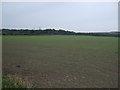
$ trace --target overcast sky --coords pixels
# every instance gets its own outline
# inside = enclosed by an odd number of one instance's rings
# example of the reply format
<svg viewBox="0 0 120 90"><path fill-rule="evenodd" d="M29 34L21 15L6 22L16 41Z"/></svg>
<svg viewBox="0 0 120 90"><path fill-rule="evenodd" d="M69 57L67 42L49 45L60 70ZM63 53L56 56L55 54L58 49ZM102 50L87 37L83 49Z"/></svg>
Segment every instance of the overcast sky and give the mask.
<svg viewBox="0 0 120 90"><path fill-rule="evenodd" d="M52 28L59 29L63 29L78 32L104 32L109 31L118 30L118 3L116 2L75 2L77 3L69 2L37 2L39 3L35 2L4 2L2 5L2 27L5 28L36 28L36 29L40 27L41 29Z"/></svg>

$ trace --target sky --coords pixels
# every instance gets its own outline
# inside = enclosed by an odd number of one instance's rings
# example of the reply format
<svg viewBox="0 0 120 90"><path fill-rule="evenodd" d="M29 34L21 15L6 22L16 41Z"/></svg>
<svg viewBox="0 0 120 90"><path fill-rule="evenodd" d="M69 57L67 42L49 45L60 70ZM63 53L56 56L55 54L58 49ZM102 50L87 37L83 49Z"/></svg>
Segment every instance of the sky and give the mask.
<svg viewBox="0 0 120 90"><path fill-rule="evenodd" d="M33 28L37 29L39 28L43 29L52 28L57 29L61 29L78 32L106 32L111 31L118 30L118 3L116 2L3 2L2 5L2 28L19 28L17 29L24 28L28 28L33 29Z"/></svg>

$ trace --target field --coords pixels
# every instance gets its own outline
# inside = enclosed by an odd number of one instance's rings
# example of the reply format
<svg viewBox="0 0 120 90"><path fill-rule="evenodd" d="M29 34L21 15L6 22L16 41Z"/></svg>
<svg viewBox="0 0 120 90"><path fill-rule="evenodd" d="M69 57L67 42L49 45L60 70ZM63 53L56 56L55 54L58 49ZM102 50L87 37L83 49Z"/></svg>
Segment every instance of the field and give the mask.
<svg viewBox="0 0 120 90"><path fill-rule="evenodd" d="M55 35L53 36L3 36L2 46L3 52L3 73L4 75L8 74L10 75L14 75L20 78L31 85L31 87L44 88L97 88L117 88L118 82L118 38L116 37L111 37L79 36L63 36Z"/></svg>

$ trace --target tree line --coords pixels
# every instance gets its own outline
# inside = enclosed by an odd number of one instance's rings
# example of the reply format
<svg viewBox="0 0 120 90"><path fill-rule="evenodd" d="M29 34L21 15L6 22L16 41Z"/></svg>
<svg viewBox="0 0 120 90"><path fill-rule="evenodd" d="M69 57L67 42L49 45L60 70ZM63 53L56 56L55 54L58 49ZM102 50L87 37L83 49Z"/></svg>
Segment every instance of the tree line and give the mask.
<svg viewBox="0 0 120 90"><path fill-rule="evenodd" d="M84 33L80 32L78 33L71 31L60 30L62 29L59 30L51 29L40 30L42 29L38 30L34 30L24 29L2 29L2 35L80 35L95 36L109 36L116 37L120 37L120 32L108 32L104 33L106 32L102 33L103 32L99 33L94 33L96 32L92 33Z"/></svg>

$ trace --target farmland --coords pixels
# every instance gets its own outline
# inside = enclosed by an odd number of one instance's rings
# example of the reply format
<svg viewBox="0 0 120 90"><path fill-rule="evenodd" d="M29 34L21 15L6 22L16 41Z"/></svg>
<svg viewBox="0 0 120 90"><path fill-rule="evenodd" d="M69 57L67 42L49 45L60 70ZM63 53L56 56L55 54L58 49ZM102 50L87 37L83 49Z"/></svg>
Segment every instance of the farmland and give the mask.
<svg viewBox="0 0 120 90"><path fill-rule="evenodd" d="M22 79L33 87L42 88L95 88L117 88L118 76L118 38L116 37L105 37L89 36L65 35L43 35L39 36L3 36L2 42L3 56L3 73L4 75L8 74L10 75L14 75Z"/></svg>

